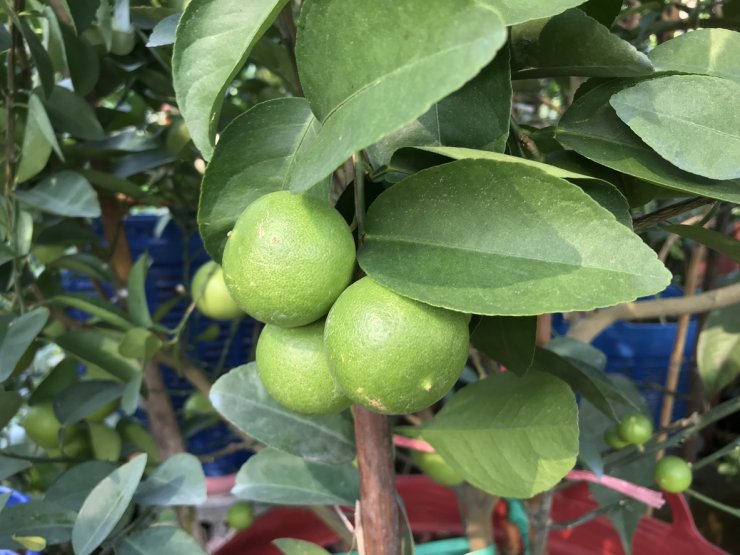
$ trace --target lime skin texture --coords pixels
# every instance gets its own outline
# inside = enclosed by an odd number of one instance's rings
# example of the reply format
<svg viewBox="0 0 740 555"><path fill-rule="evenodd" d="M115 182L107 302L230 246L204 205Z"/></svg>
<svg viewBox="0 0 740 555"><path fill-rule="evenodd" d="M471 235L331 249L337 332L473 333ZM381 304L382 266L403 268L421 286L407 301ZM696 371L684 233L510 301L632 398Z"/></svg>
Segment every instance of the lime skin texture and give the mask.
<svg viewBox="0 0 740 555"><path fill-rule="evenodd" d="M666 456L656 463L655 472L655 480L659 487L664 491L672 493L679 493L688 489L692 482L692 472L691 468L682 458L674 456Z"/></svg>
<svg viewBox="0 0 740 555"><path fill-rule="evenodd" d="M223 266L226 284L234 300L247 314L263 322L284 327L300 327L322 318L351 280L355 262L355 247L351 231L342 217L334 208L317 199L284 191L280 191L262 196L248 206L238 219L227 241L223 257Z"/></svg>

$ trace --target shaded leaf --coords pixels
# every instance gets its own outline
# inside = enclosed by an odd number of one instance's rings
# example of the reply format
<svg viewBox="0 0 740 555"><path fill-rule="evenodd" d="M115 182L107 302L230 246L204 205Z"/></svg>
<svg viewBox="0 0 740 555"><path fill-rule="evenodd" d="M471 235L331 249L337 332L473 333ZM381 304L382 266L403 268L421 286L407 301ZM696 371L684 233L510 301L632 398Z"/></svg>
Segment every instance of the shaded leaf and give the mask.
<svg viewBox="0 0 740 555"><path fill-rule="evenodd" d="M19 544L13 540L13 536L25 537L30 536L39 536L44 538L49 545L59 544L69 540L76 514L60 506L45 500L33 500L29 502L10 506L4 508L0 517L0 548L19 549Z"/></svg>
<svg viewBox="0 0 740 555"><path fill-rule="evenodd" d="M23 399L19 393L15 391L0 391L0 429L3 429L17 413L20 408L23 404Z"/></svg>
<svg viewBox="0 0 740 555"><path fill-rule="evenodd" d="M75 93L83 97L89 94L94 88L100 75L100 63L95 49L83 35L78 35L71 27L60 22L60 28L63 39L66 58L70 76L74 87Z"/></svg>
<svg viewBox="0 0 740 555"><path fill-rule="evenodd" d="M208 161L212 156L214 139L225 90L244 63L251 49L259 38L272 23L288 0L253 0L247 3L242 0L193 0L187 6L177 27L172 60L174 83L178 104L196 146Z"/></svg>
<svg viewBox="0 0 740 555"><path fill-rule="evenodd" d="M95 487L86 498L79 512L72 531L72 542L76 555L89 555L105 540L123 515L133 496L143 474L147 459L147 455L138 455L137 457L115 470Z"/></svg>
<svg viewBox="0 0 740 555"><path fill-rule="evenodd" d="M149 265L152 261L147 253L139 257L129 273L127 290L128 294L128 309L132 319L137 326L147 328L152 326L152 322L147 301L146 292L146 277Z"/></svg>
<svg viewBox="0 0 740 555"><path fill-rule="evenodd" d="M124 384L109 380L84 380L72 384L57 394L54 400L54 411L57 418L64 426L82 420L111 402L120 398L123 393Z"/></svg>
<svg viewBox="0 0 740 555"><path fill-rule="evenodd" d="M706 397L711 397L735 380L740 373L740 307L736 304L710 312L705 325L699 337L697 348L697 360L699 373L703 383Z"/></svg>
<svg viewBox="0 0 740 555"><path fill-rule="evenodd" d="M536 316L524 317L493 316L481 318L471 337L471 342L479 349L494 360L519 375L525 374L532 364L534 358L537 321Z"/></svg>
<svg viewBox="0 0 740 555"><path fill-rule="evenodd" d="M26 460L8 457L0 455L0 480L5 480L26 469L31 467L31 463Z"/></svg>
<svg viewBox="0 0 740 555"><path fill-rule="evenodd" d="M579 6L579 9L583 10L588 15L607 27L611 27L621 10L623 2L622 0L589 0Z"/></svg>
<svg viewBox="0 0 740 555"><path fill-rule="evenodd" d="M704 76L675 75L645 81L623 90L611 97L610 102L620 119L661 156L676 166L688 172L712 179L725 180L740 178L740 165L736 164L740 156L740 112L726 109L740 97L740 84L720 78ZM712 99L707 102L695 102L696 98Z"/></svg>
<svg viewBox="0 0 740 555"><path fill-rule="evenodd" d="M56 259L47 265L56 268L65 269L97 279L104 282L111 282L115 279L112 271L108 263L93 255L86 253L75 253L77 254L66 255Z"/></svg>
<svg viewBox="0 0 740 555"><path fill-rule="evenodd" d="M526 165L480 160L461 160L419 172L380 194L367 213L365 242L357 257L361 266L375 281L405 296L437 306L475 314L521 316L561 311L584 310L616 304L661 291L669 283L670 275L650 248L574 185Z"/></svg>
<svg viewBox="0 0 740 555"><path fill-rule="evenodd" d="M99 298L84 294L69 293L62 295L58 295L52 298L51 302L57 305L74 308L92 315L105 322L124 330L131 329L134 325L130 320L128 315L115 305L109 302Z"/></svg>
<svg viewBox="0 0 740 555"><path fill-rule="evenodd" d="M710 229L694 225L669 225L661 229L673 233L700 243L737 262L740 262L740 242L736 239Z"/></svg>
<svg viewBox="0 0 740 555"><path fill-rule="evenodd" d="M55 480L49 487L44 496L44 500L55 504L68 510L78 512L84 501L95 486L110 474L116 468L113 464L101 461L87 461L70 468Z"/></svg>
<svg viewBox="0 0 740 555"><path fill-rule="evenodd" d="M88 181L81 175L73 171L63 170L58 173L46 178L30 189L16 191L15 196L23 202L35 208L50 213L70 217L87 217L94 218L100 216L100 208L96 193Z"/></svg>
<svg viewBox="0 0 740 555"><path fill-rule="evenodd" d="M296 192L304 191L332 172L356 151L372 144L425 113L432 105L470 80L491 60L505 41L505 27L496 11L475 0L462 0L452 3L441 0L407 0L401 4L394 0L358 0L354 2L311 2L304 5L300 16L296 53L304 93L322 126L314 140L299 151L290 178L290 189ZM337 49L337 44L358 46ZM358 35L363 37L361 46L357 41ZM364 17L355 17L359 11Z"/></svg>
<svg viewBox="0 0 740 555"><path fill-rule="evenodd" d="M122 538L116 547L116 555L149 555L153 553L160 555L205 555L205 553L193 538L181 529L170 526L155 526L150 528Z"/></svg>
<svg viewBox="0 0 740 555"><path fill-rule="evenodd" d="M36 386L27 403L31 406L53 400L58 393L70 385L78 381L78 366L77 362L69 358L65 358L54 367L46 376L41 383Z"/></svg>
<svg viewBox="0 0 740 555"><path fill-rule="evenodd" d="M352 506L359 497L359 475L357 470L350 462L339 465L329 465L311 462L286 452L271 448L266 448L261 450L244 464L238 473L232 493L240 498L273 504L292 505L343 505Z"/></svg>
<svg viewBox="0 0 740 555"><path fill-rule="evenodd" d="M281 406L269 396L259 378L256 363L252 363L236 368L218 379L211 389L210 399L215 408L225 417L248 435L270 446L304 458L308 461L334 463L340 463L352 460L354 456L354 439L352 421L346 414L317 417L310 417L297 414Z"/></svg>
<svg viewBox="0 0 740 555"><path fill-rule="evenodd" d="M0 341L0 383L6 380L14 370L23 355L36 337L41 331L47 322L49 315L48 309L40 307L17 317L11 322L4 331L4 335Z"/></svg>
<svg viewBox="0 0 740 555"><path fill-rule="evenodd" d="M154 471L138 488L134 497L135 502L144 505L159 505L163 506L186 505L200 505L206 501L206 484L202 465L196 457L187 453L179 453L171 456Z"/></svg>
<svg viewBox="0 0 740 555"><path fill-rule="evenodd" d="M128 358L132 358L141 359L146 361L151 359L156 352L158 352L162 345L162 341L155 334L144 328L133 328L126 333L121 342L118 350L121 355Z"/></svg>
<svg viewBox="0 0 740 555"><path fill-rule="evenodd" d="M2 0L3 5L14 24L20 31L33 59L35 66L44 94L50 95L54 87L54 69L50 58L45 48L30 26L18 16L8 0Z"/></svg>
<svg viewBox="0 0 740 555"><path fill-rule="evenodd" d="M467 386L457 392L438 414L423 427L422 437L431 443L455 471L476 487L492 494L520 498L528 498L555 485L574 466L578 450L577 408L574 395L568 386L557 378L531 369L523 378L507 372L490 375L486 379Z"/></svg>
<svg viewBox="0 0 740 555"><path fill-rule="evenodd" d="M118 352L119 342L95 330L78 330L68 332L54 340L56 344L66 351L69 355L85 363L99 367L123 382L128 382L141 372L139 366L135 361L121 356Z"/></svg>
<svg viewBox="0 0 740 555"><path fill-rule="evenodd" d="M286 538L274 540L272 543L282 551L286 555L330 555L327 551L315 544L300 540Z"/></svg>
<svg viewBox="0 0 740 555"><path fill-rule="evenodd" d="M84 98L65 88L56 85L45 101L46 110L50 120L56 131L61 133L65 132L75 137L90 140L101 139L104 134L103 130L93 110Z"/></svg>
<svg viewBox="0 0 740 555"><path fill-rule="evenodd" d="M52 151L52 145L49 141L46 133L42 126L50 124L43 105L36 95L32 94L29 98L26 123L21 150L21 154L16 173L16 182L22 183L35 176L44 169ZM55 145L56 140L52 132Z"/></svg>

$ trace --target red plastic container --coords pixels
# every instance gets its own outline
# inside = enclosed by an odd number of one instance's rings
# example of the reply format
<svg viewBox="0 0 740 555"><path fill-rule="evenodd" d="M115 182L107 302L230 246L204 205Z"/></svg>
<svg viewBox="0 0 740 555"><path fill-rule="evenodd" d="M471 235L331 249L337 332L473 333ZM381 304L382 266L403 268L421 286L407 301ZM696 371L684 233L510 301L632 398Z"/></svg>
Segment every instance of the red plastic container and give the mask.
<svg viewBox="0 0 740 555"><path fill-rule="evenodd" d="M312 513L304 509L280 507L259 517L249 529L235 536L218 550L217 555L282 555L271 543L275 539L286 537L305 540L324 546L330 546L338 541L337 535ZM673 514L673 522L669 524L653 518L643 518L635 535L633 546L633 555L653 555L664 552L674 555L728 555L724 551L706 541L698 532L684 497L680 495L665 494ZM397 478L398 491L404 502L412 529L416 533L431 533L463 535L463 527L459 516L456 497L452 491L421 475L404 475ZM618 535L605 516L573 529L550 533L549 555L624 555ZM578 484L556 494L553 505L553 521L558 522L570 521L596 508L586 484Z"/></svg>

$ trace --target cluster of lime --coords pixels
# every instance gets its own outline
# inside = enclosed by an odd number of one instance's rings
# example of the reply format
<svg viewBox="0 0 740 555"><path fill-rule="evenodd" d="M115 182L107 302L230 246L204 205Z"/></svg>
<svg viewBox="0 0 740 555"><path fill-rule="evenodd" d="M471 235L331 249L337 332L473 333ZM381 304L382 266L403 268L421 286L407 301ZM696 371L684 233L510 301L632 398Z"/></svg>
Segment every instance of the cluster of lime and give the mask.
<svg viewBox="0 0 740 555"><path fill-rule="evenodd" d="M225 245L222 275L218 269L198 270L193 289L200 310L207 315L226 314L237 307L265 324L256 350L257 366L266 389L279 403L300 414L322 415L340 412L353 402L383 414L405 414L425 409L445 395L455 383L467 359L469 335L466 315L421 303L394 293L366 277L350 285L355 266L355 248L352 233L342 216L329 205L314 198L282 191L264 195L248 206L238 219ZM216 283L209 298L210 285L203 285L209 274ZM230 294L229 301L221 291L221 278Z"/></svg>

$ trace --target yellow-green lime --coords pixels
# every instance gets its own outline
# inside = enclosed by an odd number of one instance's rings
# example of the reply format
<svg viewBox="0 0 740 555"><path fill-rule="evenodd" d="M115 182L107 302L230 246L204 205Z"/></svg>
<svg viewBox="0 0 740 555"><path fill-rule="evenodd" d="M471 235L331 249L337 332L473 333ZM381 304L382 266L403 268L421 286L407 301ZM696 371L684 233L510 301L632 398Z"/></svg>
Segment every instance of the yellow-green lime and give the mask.
<svg viewBox="0 0 740 555"><path fill-rule="evenodd" d="M410 452L412 459L419 469L426 475L436 482L446 486L454 486L461 483L465 480L445 461L441 455L435 452L431 453L414 450Z"/></svg>
<svg viewBox="0 0 740 555"><path fill-rule="evenodd" d="M90 439L88 435L86 427L80 423L76 423L64 428L63 435L64 435L60 451L65 457L76 458L88 457L91 453L91 446Z"/></svg>
<svg viewBox="0 0 740 555"><path fill-rule="evenodd" d="M280 191L262 196L249 205L239 217L227 241L222 261L226 283L234 299L246 313L263 322L284 327L297 327L311 323L324 316L351 279L355 260L355 249L351 231L339 213L326 203L311 197Z"/></svg>
<svg viewBox="0 0 740 555"><path fill-rule="evenodd" d="M107 417L111 414L118 409L119 403L119 399L114 399L92 413L86 416L85 420L89 422L101 422Z"/></svg>
<svg viewBox="0 0 740 555"><path fill-rule="evenodd" d="M656 463L655 472L655 480L661 490L672 493L680 493L688 489L692 482L692 470L689 464L682 458L675 456L666 456Z"/></svg>
<svg viewBox="0 0 740 555"><path fill-rule="evenodd" d="M51 401L30 407L23 421L23 426L28 436L35 442L42 447L51 448L57 447L61 425L54 412Z"/></svg>
<svg viewBox="0 0 740 555"><path fill-rule="evenodd" d="M203 315L216 320L231 320L243 315L242 311L232 298L225 283L222 268L213 261L209 261L201 266L194 275L191 286L191 297L196 300L196 306Z"/></svg>
<svg viewBox="0 0 740 555"><path fill-rule="evenodd" d="M261 379L267 391L278 403L295 412L310 415L325 415L340 412L349 406L351 402L337 385L330 371L323 340L324 328L324 319L312 324L296 328L283 328L272 325L266 325L259 338L256 351L256 361Z"/></svg>
<svg viewBox="0 0 740 555"><path fill-rule="evenodd" d="M467 358L469 335L465 314L431 306L396 294L366 277L347 288L337 300L327 318L325 330L325 344L331 369L339 385L352 400L374 411L387 414L402 414L415 412L426 408L444 396L453 386L463 369Z"/></svg>
<svg viewBox="0 0 740 555"><path fill-rule="evenodd" d="M122 438L118 431L104 424L98 423L89 423L89 435L93 454L96 459L106 461L116 462L121 458L122 444Z"/></svg>
<svg viewBox="0 0 740 555"><path fill-rule="evenodd" d="M186 419L193 418L197 416L211 415L216 413L215 409L206 395L199 391L190 395L186 400L183 406L184 415Z"/></svg>
<svg viewBox="0 0 740 555"><path fill-rule="evenodd" d="M611 448L616 449L621 449L631 444L621 438L623 437L620 436L616 425L608 428L604 434L605 441Z"/></svg>
<svg viewBox="0 0 740 555"><path fill-rule="evenodd" d="M643 413L638 412L634 412L626 415L622 418L617 429L619 435L626 443L639 446L644 444L652 437L654 429L651 419Z"/></svg>
<svg viewBox="0 0 740 555"><path fill-rule="evenodd" d="M226 519L229 526L236 530L243 530L249 528L253 521L253 507L247 502L243 501L239 501L235 503L228 509Z"/></svg>

